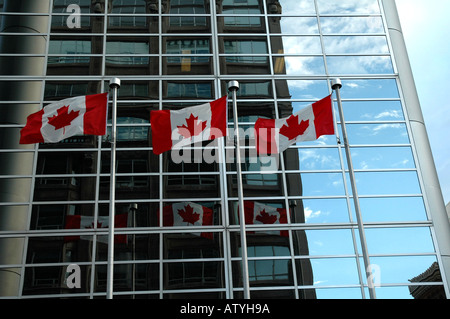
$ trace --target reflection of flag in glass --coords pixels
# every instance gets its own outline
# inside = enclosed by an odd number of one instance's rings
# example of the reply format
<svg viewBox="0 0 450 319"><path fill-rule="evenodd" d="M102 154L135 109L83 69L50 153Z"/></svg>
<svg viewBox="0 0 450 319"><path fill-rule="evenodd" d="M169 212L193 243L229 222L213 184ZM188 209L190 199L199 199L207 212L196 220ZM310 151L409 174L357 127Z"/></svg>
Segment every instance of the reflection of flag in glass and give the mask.
<svg viewBox="0 0 450 319"><path fill-rule="evenodd" d="M269 224L287 224L287 216L286 209L282 208L278 208L257 202L251 201L244 201L245 221L246 225ZM281 231L263 231L262 233L278 235L288 237L288 232L286 229Z"/></svg>
<svg viewBox="0 0 450 319"><path fill-rule="evenodd" d="M163 209L163 226L208 226L213 224L213 213L212 209L203 206L192 202L180 202L165 206ZM202 237L212 239L212 233L194 233Z"/></svg>
<svg viewBox="0 0 450 319"><path fill-rule="evenodd" d="M191 107L187 107L179 110L165 110L151 111L151 115L150 120L151 124L153 152L158 155L175 147L180 147L194 143L204 141L226 136L227 118L227 95L217 100L207 103Z"/></svg>
<svg viewBox="0 0 450 319"><path fill-rule="evenodd" d="M260 118L256 121L255 126L256 147L258 154L272 154L281 153L294 143L304 141L313 141L324 135L331 135L335 134L334 129L331 94L325 98L306 107L291 116L281 119L264 119Z"/></svg>
<svg viewBox="0 0 450 319"><path fill-rule="evenodd" d="M75 97L66 99L47 105L41 110L28 116L26 125L21 131L20 144L45 143L55 143L69 137L80 134L91 135L105 135L106 131L107 103L108 93Z"/></svg>
<svg viewBox="0 0 450 319"><path fill-rule="evenodd" d="M97 224L95 228L94 221L94 217L92 216L71 215L67 215L65 229L80 229L109 228L109 216L99 216L97 219ZM128 214L120 214L115 216L114 228L123 228L127 227ZM91 240L93 236L66 236L64 241L73 241L82 239L87 240ZM115 243L127 243L127 235L114 235ZM107 236L99 236L97 241L107 243Z"/></svg>

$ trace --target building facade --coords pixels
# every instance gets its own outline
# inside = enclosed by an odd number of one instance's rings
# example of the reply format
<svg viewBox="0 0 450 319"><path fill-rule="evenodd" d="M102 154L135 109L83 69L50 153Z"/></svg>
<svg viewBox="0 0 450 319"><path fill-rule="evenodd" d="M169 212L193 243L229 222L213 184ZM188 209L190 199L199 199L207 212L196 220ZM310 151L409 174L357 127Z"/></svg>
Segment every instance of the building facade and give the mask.
<svg viewBox="0 0 450 319"><path fill-rule="evenodd" d="M0 298L102 298L106 297L108 229L105 225L110 203L111 144L108 136L76 136L53 144L19 145L20 132L28 115L48 104L65 98L109 91L109 79L119 77L117 118L114 269L114 298L176 299L185 298L243 298L236 167L232 137L157 156L152 153L150 110L175 109L205 103L228 94L227 83L234 79L240 83L237 99L239 124L242 133L244 211L260 216L247 224L247 251L251 298L317 299L334 298L448 298L450 269L450 228L430 151L393 0L67 0L0 0ZM344 121L336 110L337 136L323 136L316 141L295 144L278 157L264 158L255 155L252 128L257 117L282 118L332 93L331 82L340 77ZM358 226L341 129L346 124L361 210L362 228ZM73 265L79 267L79 285L74 287L68 281ZM367 279L362 246L366 245L372 273ZM234 131L230 101L229 106L229 132ZM368 280L373 280L375 294L369 293ZM185 219L176 223L175 215Z"/></svg>

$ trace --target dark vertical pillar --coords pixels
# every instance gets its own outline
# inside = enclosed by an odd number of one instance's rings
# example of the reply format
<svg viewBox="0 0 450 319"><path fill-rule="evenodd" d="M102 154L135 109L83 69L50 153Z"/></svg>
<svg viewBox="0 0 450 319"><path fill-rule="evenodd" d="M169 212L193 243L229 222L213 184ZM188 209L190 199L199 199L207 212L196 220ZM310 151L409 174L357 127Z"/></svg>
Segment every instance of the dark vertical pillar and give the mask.
<svg viewBox="0 0 450 319"><path fill-rule="evenodd" d="M50 0L6 0L4 6L4 12L24 13L24 15L3 15L0 27L0 52L4 54L33 54L42 55L46 53L47 34L48 29ZM22 80L0 81L0 101L11 102L0 104L0 124L18 125L25 124L28 115L39 110L41 103L18 103L14 101L39 101L41 97L43 81L38 78L34 80ZM24 149L34 149L34 145L19 145L20 128L5 128L0 128L0 150L10 150L0 153L0 175L32 175L34 152L23 152ZM0 76L35 76L40 77L45 75L45 56L36 57L20 56L2 56L0 62ZM31 178L1 178L0 183L0 202L15 203L28 203L31 197L32 183ZM11 205L9 206L0 206L0 231L27 231L29 205ZM5 238L0 240L0 265L20 264L23 258L25 239L21 238ZM18 296L20 287L21 268L0 268L0 296ZM29 13L42 13L45 15L26 15ZM5 33L21 33L17 35L5 35ZM21 150L16 153L12 150ZM24 33L31 35L19 35Z"/></svg>

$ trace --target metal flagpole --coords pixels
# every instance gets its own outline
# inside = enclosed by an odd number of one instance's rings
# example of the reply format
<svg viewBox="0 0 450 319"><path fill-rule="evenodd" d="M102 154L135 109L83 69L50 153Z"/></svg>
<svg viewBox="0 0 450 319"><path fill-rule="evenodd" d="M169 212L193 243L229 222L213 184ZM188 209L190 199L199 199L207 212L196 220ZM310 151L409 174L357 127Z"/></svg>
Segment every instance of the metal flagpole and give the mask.
<svg viewBox="0 0 450 319"><path fill-rule="evenodd" d="M228 90L232 92L233 100L233 112L234 124L235 136L236 162L237 174L238 196L238 205L240 212L239 216L240 222L241 251L242 261L242 277L244 293L244 299L250 299L249 282L248 267L247 246L245 225L244 204L243 198L242 177L241 167L240 144L240 140L238 126L238 119L237 108L236 93L239 88L239 81L230 81L228 84Z"/></svg>
<svg viewBox="0 0 450 319"><path fill-rule="evenodd" d="M107 299L113 299L113 283L114 261L114 231L115 209L115 175L116 153L116 136L117 114L116 116L117 108L117 98L118 90L120 87L120 83L121 83L119 78L112 78L109 85L113 92L112 115L112 126L110 139L111 149L110 179L110 198L109 221L108 246L107 277Z"/></svg>
<svg viewBox="0 0 450 319"><path fill-rule="evenodd" d="M344 144L349 172L352 191L354 204L361 244L362 248L363 258L365 266L365 270L368 286L370 298L372 299L376 298L375 288L374 286L370 260L368 254L367 244L364 230L363 225L359 201L358 195L355 182L355 178L353 165L351 157L344 117L342 103L340 95L340 88L343 86L339 78L331 80L331 87L336 93L342 131Z"/></svg>

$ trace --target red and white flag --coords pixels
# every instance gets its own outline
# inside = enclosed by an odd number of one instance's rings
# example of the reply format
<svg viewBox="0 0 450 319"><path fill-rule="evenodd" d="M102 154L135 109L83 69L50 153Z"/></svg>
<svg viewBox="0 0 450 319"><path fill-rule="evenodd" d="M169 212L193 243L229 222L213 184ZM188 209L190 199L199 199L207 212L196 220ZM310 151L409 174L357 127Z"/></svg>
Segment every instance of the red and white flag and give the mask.
<svg viewBox="0 0 450 319"><path fill-rule="evenodd" d="M331 94L323 99L308 106L302 109L296 113L288 117L280 119L258 119L255 124L256 147L258 154L273 154L280 153L296 142L317 140L322 135L335 135L332 106Z"/></svg>
<svg viewBox="0 0 450 319"><path fill-rule="evenodd" d="M227 125L227 95L217 100L207 103L178 110L165 110L151 111L151 116L150 120L151 124L153 152L157 155L176 147L180 147L197 142L215 139L226 135Z"/></svg>
<svg viewBox="0 0 450 319"><path fill-rule="evenodd" d="M246 225L267 224L287 224L287 214L286 209L282 208L278 208L257 202L251 201L244 201L245 223ZM263 231L263 233L269 234L273 234L288 237L288 230L283 230L281 231Z"/></svg>
<svg viewBox="0 0 450 319"><path fill-rule="evenodd" d="M107 108L108 92L99 94L75 97L66 99L47 105L41 110L28 116L26 125L21 131L20 144L45 143L55 143L72 136L81 134L90 135L106 135Z"/></svg>
<svg viewBox="0 0 450 319"><path fill-rule="evenodd" d="M109 228L109 216L98 216L97 221L97 225L94 224L94 216L71 215L67 215L66 220L65 229L80 229ZM127 227L128 214L120 214L115 215L114 228L123 228ZM87 240L92 240L92 236L66 236L64 241L73 241L82 239ZM127 235L114 235L115 243L127 243ZM107 236L100 236L97 241L107 243Z"/></svg>
<svg viewBox="0 0 450 319"><path fill-rule="evenodd" d="M213 213L212 209L203 206L192 202L181 202L168 205L163 208L163 226L209 226L213 224ZM212 239L212 233L203 233L194 233L197 235L207 238Z"/></svg>

